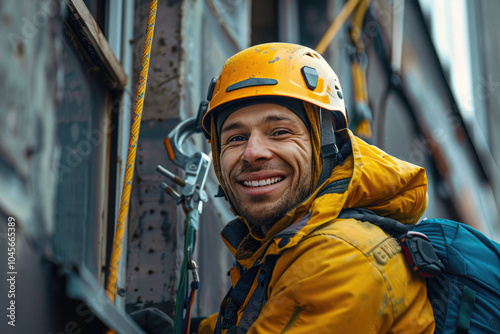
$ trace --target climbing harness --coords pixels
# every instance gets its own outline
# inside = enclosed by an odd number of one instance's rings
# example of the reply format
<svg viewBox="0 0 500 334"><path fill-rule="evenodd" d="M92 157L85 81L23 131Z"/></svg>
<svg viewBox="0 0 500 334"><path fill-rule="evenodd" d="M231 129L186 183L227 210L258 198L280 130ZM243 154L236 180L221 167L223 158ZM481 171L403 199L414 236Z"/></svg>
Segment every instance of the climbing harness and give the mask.
<svg viewBox="0 0 500 334"><path fill-rule="evenodd" d="M208 101L203 101L200 105L198 116L186 119L170 132L164 142L168 155L172 162L184 170L185 178L181 178L161 166L157 166L157 172L166 177L182 188L182 192L180 194L164 182L160 185L168 195L174 199L177 205L182 205L187 215L184 227L184 257L181 266L180 278L177 293L174 326L174 334L189 333L191 316L191 308L193 304L196 292L199 287L198 267L192 259L196 238L199 217L202 213L203 203L208 200L204 187L208 174L211 161L210 157L204 153L198 151L190 155L184 151L183 146L187 138L193 134L202 132L201 120L207 109ZM188 296L188 270L192 271L191 292ZM186 314L183 320L184 310Z"/></svg>
<svg viewBox="0 0 500 334"><path fill-rule="evenodd" d="M136 154L137 144L138 140L144 100L147 81L150 57L157 9L157 0L152 0L150 4L145 41L144 42L140 76L137 91L133 119L133 123L131 129L128 152L125 170L125 175L118 218L116 225L109 268L109 274L106 288L106 292L109 298L114 302L117 285L117 279L122 251L123 240L128 212Z"/></svg>

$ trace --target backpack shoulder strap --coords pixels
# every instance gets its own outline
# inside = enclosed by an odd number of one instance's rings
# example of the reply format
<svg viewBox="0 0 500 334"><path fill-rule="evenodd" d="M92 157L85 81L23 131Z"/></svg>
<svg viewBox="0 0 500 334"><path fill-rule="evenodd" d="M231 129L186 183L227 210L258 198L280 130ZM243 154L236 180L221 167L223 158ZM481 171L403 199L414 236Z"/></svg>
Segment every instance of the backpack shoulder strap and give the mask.
<svg viewBox="0 0 500 334"><path fill-rule="evenodd" d="M398 239L408 263L413 271L417 274L424 277L429 278L446 270L445 269L429 239L425 234L418 232L412 231L415 225L405 225L391 218L379 216L369 210L361 208L355 208L342 210L338 216L340 218L353 218L362 221L368 222L378 226L385 232Z"/></svg>
<svg viewBox="0 0 500 334"><path fill-rule="evenodd" d="M281 254L276 254L274 255L268 255L257 279L258 283L243 313L238 326L239 332L246 333L253 323L255 322L268 298L267 291L274 267Z"/></svg>
<svg viewBox="0 0 500 334"><path fill-rule="evenodd" d="M266 257L263 263L258 264L247 270L236 284L228 293L225 300L227 301L225 309L220 308L215 333L221 333L222 329L229 329L228 333L246 333L250 327L257 318L263 306L267 300L267 289L275 265L281 254L266 255ZM237 320L237 313L246 299L254 282L255 278L257 278L258 283L243 313L238 326L234 326ZM221 314L224 314L223 318L221 320Z"/></svg>
<svg viewBox="0 0 500 334"><path fill-rule="evenodd" d="M362 208L351 208L347 209L344 209L339 213L338 218L353 218L362 221L366 221L378 226L384 231L390 234L395 237L398 237L405 234L413 228L413 225L406 225L399 222L395 220L390 218L377 215L372 211Z"/></svg>

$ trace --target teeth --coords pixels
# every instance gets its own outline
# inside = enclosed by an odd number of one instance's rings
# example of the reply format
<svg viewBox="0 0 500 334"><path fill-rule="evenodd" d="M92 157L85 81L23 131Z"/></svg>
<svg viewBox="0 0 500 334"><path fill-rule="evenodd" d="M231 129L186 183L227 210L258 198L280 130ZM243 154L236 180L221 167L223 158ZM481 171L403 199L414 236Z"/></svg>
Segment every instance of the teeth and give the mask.
<svg viewBox="0 0 500 334"><path fill-rule="evenodd" d="M281 177L275 177L277 178L273 178L265 180L264 179L262 180L245 181L243 182L245 186L250 187L257 187L261 186L270 185L281 181L284 179Z"/></svg>

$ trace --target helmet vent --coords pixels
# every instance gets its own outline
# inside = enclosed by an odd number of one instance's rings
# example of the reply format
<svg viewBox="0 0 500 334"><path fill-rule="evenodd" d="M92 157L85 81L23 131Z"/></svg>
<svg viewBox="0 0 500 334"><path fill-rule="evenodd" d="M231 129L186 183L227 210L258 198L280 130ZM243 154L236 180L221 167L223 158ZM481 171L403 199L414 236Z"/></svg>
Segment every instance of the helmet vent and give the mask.
<svg viewBox="0 0 500 334"><path fill-rule="evenodd" d="M229 86L226 88L226 92L230 92L238 89L255 86L259 86L274 85L278 84L278 81L276 79L262 78L258 78L252 77L233 84Z"/></svg>
<svg viewBox="0 0 500 334"><path fill-rule="evenodd" d="M315 53L311 52L307 52L305 55L313 58L320 59L319 55Z"/></svg>

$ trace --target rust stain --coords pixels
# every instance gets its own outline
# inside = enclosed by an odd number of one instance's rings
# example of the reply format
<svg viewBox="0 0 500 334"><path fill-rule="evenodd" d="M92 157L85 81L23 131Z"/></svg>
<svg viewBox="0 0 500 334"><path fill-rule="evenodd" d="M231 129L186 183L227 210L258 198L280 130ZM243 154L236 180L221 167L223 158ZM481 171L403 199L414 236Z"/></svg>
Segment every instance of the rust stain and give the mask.
<svg viewBox="0 0 500 334"><path fill-rule="evenodd" d="M15 56L19 62L19 64L23 67L24 67L26 63L25 60L25 53L24 49L25 49L23 41L19 40L18 40L16 44L15 51Z"/></svg>

